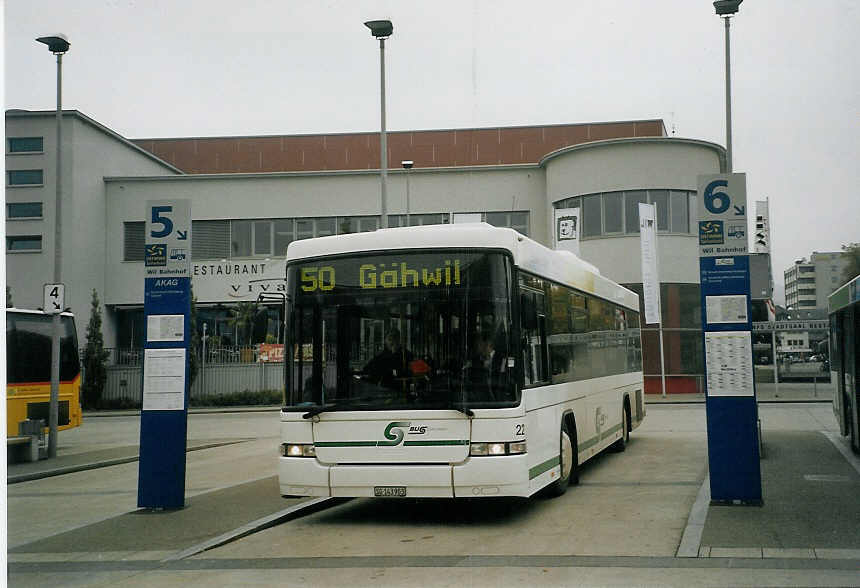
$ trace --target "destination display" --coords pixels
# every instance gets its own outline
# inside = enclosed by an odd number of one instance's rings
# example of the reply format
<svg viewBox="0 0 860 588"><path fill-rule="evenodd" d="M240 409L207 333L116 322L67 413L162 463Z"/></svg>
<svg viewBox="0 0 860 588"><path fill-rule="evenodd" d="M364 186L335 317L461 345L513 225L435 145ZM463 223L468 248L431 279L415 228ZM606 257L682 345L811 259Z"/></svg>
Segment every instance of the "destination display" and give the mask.
<svg viewBox="0 0 860 588"><path fill-rule="evenodd" d="M298 291L306 293L324 293L344 289L355 289L368 291L394 289L434 289L464 286L469 282L469 275L481 276L481 272L490 272L488 258L497 258L497 254L473 254L464 252L452 254L410 254L379 256L365 256L326 261L325 265L317 264L300 265L293 270Z"/></svg>

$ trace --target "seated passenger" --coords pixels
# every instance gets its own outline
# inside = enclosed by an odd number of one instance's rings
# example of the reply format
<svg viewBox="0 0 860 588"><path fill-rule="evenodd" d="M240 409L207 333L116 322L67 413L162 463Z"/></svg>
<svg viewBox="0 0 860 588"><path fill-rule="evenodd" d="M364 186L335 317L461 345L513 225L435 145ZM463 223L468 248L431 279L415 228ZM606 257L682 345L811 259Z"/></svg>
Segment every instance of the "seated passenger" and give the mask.
<svg viewBox="0 0 860 588"><path fill-rule="evenodd" d="M401 345L400 332L396 329L391 329L385 338L385 348L371 360L364 368L364 373L374 382L386 387L397 388L396 378L410 376L409 365L413 358L412 353Z"/></svg>

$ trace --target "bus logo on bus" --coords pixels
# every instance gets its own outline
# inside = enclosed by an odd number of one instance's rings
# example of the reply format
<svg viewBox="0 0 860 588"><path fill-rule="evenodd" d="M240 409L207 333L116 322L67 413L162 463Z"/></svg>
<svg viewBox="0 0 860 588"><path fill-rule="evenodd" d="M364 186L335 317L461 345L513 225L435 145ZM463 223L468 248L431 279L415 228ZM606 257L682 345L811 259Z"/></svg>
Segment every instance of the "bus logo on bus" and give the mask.
<svg viewBox="0 0 860 588"><path fill-rule="evenodd" d="M378 441L376 446L395 446L400 445L403 441L405 436L404 429L407 429L409 435L420 435L425 434L428 430L428 426L424 425L411 425L411 422L399 422L395 421L388 424L384 431L384 436L388 441Z"/></svg>

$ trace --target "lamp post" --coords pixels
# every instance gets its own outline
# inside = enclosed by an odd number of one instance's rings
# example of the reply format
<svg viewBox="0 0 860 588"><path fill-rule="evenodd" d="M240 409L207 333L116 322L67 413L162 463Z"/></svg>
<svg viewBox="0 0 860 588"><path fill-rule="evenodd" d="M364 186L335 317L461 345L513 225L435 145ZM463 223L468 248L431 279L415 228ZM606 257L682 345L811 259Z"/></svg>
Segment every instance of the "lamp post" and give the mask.
<svg viewBox="0 0 860 588"><path fill-rule="evenodd" d="M414 164L413 160L404 160L400 162L402 166L406 171L406 226L411 226L410 223L410 171Z"/></svg>
<svg viewBox="0 0 860 588"><path fill-rule="evenodd" d="M381 133L380 144L381 188L380 199L381 223L382 228L388 228L387 209L387 147L386 124L385 91L385 63L384 59L385 41L393 32L393 26L390 20L374 20L363 23L370 29L373 36L379 40L380 52L380 73L381 95Z"/></svg>
<svg viewBox="0 0 860 588"><path fill-rule="evenodd" d="M713 3L717 15L723 18L725 23L725 65L726 119L726 147L727 153L726 158L727 168L726 172L730 174L733 170L732 155L731 100L730 56L730 18L738 12L739 6L743 0L716 0Z"/></svg>
<svg viewBox="0 0 860 588"><path fill-rule="evenodd" d="M69 50L70 44L64 35L57 35L37 38L36 41L47 45L49 49L57 57L57 73L56 140L56 159L55 182L56 187L55 206L54 261L53 279L55 284L60 284L62 275L62 249L61 245L62 227L62 180L61 156L62 152L62 55ZM58 312L54 312L52 324L51 390L49 408L49 423L48 458L56 457L57 443L59 397L60 353L61 307Z"/></svg>

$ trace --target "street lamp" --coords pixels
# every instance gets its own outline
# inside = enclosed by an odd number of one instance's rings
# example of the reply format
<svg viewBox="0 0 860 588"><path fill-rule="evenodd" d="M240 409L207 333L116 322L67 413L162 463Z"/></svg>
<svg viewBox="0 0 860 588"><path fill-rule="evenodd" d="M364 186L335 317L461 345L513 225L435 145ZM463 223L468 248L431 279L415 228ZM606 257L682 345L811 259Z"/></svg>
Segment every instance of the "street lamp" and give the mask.
<svg viewBox="0 0 860 588"><path fill-rule="evenodd" d="M388 228L386 191L387 175L387 147L386 124L385 91L385 74L384 47L385 41L393 32L393 26L390 20L374 20L363 23L370 29L373 36L379 40L380 54L381 111L381 134L380 147L381 183L380 204L382 228Z"/></svg>
<svg viewBox="0 0 860 588"><path fill-rule="evenodd" d="M56 187L55 206L54 265L53 279L55 284L61 284L62 268L62 249L61 244L62 226L61 222L62 186L61 150L62 86L62 55L69 50L70 44L64 35L57 35L37 38L36 41L47 45L49 49L57 58L57 95L56 118L56 159L55 182ZM53 314L52 329L51 390L49 408L49 423L48 458L56 457L57 445L60 363L60 341L61 319L60 311Z"/></svg>
<svg viewBox="0 0 860 588"><path fill-rule="evenodd" d="M414 164L413 160L404 160L400 162L402 166L406 171L406 226L411 226L410 223L410 174L409 169L410 171Z"/></svg>
<svg viewBox="0 0 860 588"><path fill-rule="evenodd" d="M730 59L730 18L738 12L739 6L743 0L715 0L713 4L717 15L723 18L725 23L725 76L726 80L725 84L726 96L726 151L727 173L733 172L732 155L731 103Z"/></svg>

